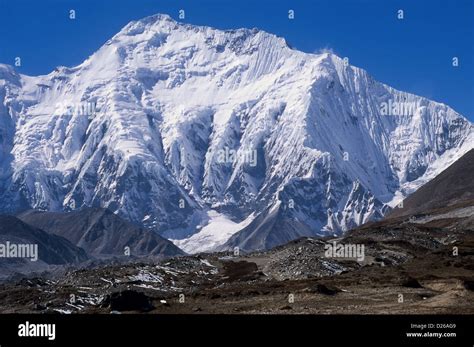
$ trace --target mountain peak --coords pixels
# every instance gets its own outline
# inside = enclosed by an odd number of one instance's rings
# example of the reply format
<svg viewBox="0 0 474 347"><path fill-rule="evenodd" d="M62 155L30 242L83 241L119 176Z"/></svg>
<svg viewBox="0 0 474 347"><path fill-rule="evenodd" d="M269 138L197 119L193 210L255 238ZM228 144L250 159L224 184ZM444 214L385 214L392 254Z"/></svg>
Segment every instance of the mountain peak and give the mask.
<svg viewBox="0 0 474 347"><path fill-rule="evenodd" d="M132 30L135 28L145 26L153 26L167 24L175 24L179 23L170 16L166 14L157 13L157 14L152 15L136 20L130 22L120 31L127 31Z"/></svg>
<svg viewBox="0 0 474 347"><path fill-rule="evenodd" d="M189 24L180 22L165 14L156 14L139 20L130 22L115 36L108 43L118 43L135 45L139 42L149 42L148 46L155 46L158 44L163 44L168 36L175 35L181 44L190 43L194 45L214 45L216 49L221 49L228 45L234 47L240 45L250 44L254 46L262 45L267 47L269 42L276 47L288 49L289 47L285 39L261 30L257 28L245 28L222 30L207 26Z"/></svg>
<svg viewBox="0 0 474 347"><path fill-rule="evenodd" d="M151 15L138 20L137 22L142 22L140 23L146 24L162 22L168 22L177 23L177 21L173 19L170 15L162 13L156 13L158 14Z"/></svg>
<svg viewBox="0 0 474 347"><path fill-rule="evenodd" d="M146 226L177 239L200 233L196 239L222 242L238 229L270 246L303 234L309 236L343 231L343 227L379 215L383 204L391 201L398 192L405 194L403 183L415 180L431 170L447 152L451 159L463 154L470 143L465 141L474 132L472 124L450 108L417 96L398 91L374 80L363 70L349 66L345 60L331 53L316 55L289 49L284 39L257 29L222 30L179 23L167 16L159 14L130 23L82 64L72 69L61 68L47 76L21 78L24 83L17 88L5 88L0 82L0 96L8 107L0 107L0 149L2 177L7 177L0 192L0 211L34 208L51 211L74 210L86 206L105 206L131 222ZM381 113L381 103L408 103L408 114ZM363 199L351 194L354 182L358 182ZM284 224L286 229L269 227ZM224 237L218 233L226 226Z"/></svg>

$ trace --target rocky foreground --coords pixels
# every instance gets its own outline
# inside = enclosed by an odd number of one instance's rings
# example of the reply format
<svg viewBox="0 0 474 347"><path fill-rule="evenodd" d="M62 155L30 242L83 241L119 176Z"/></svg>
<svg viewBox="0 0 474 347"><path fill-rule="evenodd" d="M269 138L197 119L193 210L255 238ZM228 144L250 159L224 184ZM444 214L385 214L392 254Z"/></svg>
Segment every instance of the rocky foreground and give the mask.
<svg viewBox="0 0 474 347"><path fill-rule="evenodd" d="M71 271L52 279L30 278L0 285L0 313L125 313L132 312L164 314L195 313L253 314L258 313L285 314L393 314L397 313L450 314L474 314L474 234L467 229L447 231L436 225L447 221L425 222L426 216L418 221L414 218L374 224L354 231L344 238L327 240L303 238L272 250L236 256L230 253L204 254L173 258L159 262L144 262L102 266L94 268ZM334 242L341 244L364 244L364 260L327 257L324 246Z"/></svg>

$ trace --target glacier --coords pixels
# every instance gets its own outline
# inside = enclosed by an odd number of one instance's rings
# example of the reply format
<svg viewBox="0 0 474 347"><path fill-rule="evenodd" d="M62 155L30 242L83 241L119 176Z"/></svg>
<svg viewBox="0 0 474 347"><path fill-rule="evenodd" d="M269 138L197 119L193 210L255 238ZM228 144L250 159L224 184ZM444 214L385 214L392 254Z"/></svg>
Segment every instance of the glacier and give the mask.
<svg viewBox="0 0 474 347"><path fill-rule="evenodd" d="M69 211L88 206L105 207L132 222L154 230L189 252L208 251L238 247L243 250L266 249L302 236L338 235L369 220L375 220L474 146L474 125L447 105L394 89L373 79L365 70L354 66L332 53L310 54L292 49L284 39L258 29L221 30L177 22L167 15L158 14L130 23L81 64L74 67L59 67L47 75L27 76L19 73L11 66L0 64L0 212L12 213L30 208L51 211ZM386 105L417 105L411 112L387 112ZM245 153L255 153L255 160L249 161ZM230 158L223 158L222 153L236 153Z"/></svg>

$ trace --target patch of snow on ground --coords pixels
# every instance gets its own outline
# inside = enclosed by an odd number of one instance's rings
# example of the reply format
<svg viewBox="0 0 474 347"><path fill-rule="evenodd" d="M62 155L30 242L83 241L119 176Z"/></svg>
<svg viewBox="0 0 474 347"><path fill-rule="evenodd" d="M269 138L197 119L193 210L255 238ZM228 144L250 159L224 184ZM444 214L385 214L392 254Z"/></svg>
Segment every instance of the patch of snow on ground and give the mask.
<svg viewBox="0 0 474 347"><path fill-rule="evenodd" d="M160 276L143 271L140 271L139 275L131 276L128 278L133 281L138 281L154 283L161 283L164 281L163 280Z"/></svg>
<svg viewBox="0 0 474 347"><path fill-rule="evenodd" d="M223 244L234 234L249 224L253 220L253 216L250 216L245 220L239 223L234 222L225 216L213 210L207 212L210 219L209 223L205 226L197 233L185 239L179 240L170 240L176 245L189 254L204 252L211 252Z"/></svg>

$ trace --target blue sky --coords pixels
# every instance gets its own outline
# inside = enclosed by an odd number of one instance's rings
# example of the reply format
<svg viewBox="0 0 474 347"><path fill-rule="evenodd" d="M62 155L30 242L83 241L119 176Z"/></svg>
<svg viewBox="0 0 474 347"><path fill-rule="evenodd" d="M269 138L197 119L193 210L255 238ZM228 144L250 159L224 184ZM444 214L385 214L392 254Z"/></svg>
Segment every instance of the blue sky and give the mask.
<svg viewBox="0 0 474 347"><path fill-rule="evenodd" d="M227 29L242 27L257 27L284 37L296 49L308 52L329 48L342 57L349 57L351 64L368 70L376 79L399 89L427 97L447 104L474 122L474 1L468 0L243 0L236 1L219 0L0 0L0 62L13 65L15 57L20 56L23 60L19 72L34 75L47 73L59 65L72 66L80 63L96 50L129 21L157 13L166 13L178 20L178 10L185 9L185 22ZM76 20L69 20L69 9L76 9ZM295 20L288 20L288 9L295 10ZM459 67L453 67L451 59L455 56L459 58ZM404 10L404 20L397 19L398 9Z"/></svg>

